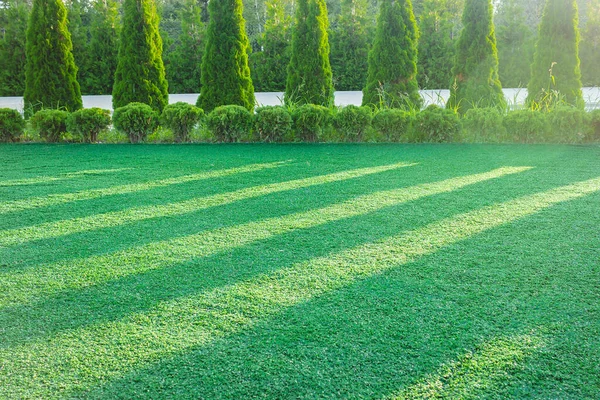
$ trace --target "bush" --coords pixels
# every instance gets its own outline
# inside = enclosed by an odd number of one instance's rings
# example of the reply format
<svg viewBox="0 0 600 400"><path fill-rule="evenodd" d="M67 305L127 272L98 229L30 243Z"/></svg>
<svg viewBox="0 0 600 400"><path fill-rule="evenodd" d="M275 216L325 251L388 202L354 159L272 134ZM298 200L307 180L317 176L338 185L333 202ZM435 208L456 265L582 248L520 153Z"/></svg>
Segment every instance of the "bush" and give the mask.
<svg viewBox="0 0 600 400"><path fill-rule="evenodd" d="M509 112L504 118L503 124L507 132L507 137L512 139L514 141L524 143L533 143L542 141L547 135L548 129L547 115L543 112L526 109Z"/></svg>
<svg viewBox="0 0 600 400"><path fill-rule="evenodd" d="M258 134L261 141L266 142L278 142L283 141L291 135L293 122L289 111L283 107L279 106L268 106L258 108L257 107L254 122L255 129Z"/></svg>
<svg viewBox="0 0 600 400"><path fill-rule="evenodd" d="M331 110L324 106L310 104L306 104L297 108L292 112L292 116L294 124L294 129L298 138L303 141L308 142L313 142L321 138L331 123Z"/></svg>
<svg viewBox="0 0 600 400"><path fill-rule="evenodd" d="M38 134L48 142L59 142L62 133L66 132L66 122L69 115L68 111L46 109L36 112L30 120L31 126Z"/></svg>
<svg viewBox="0 0 600 400"><path fill-rule="evenodd" d="M506 135L506 131L502 123L503 117L498 108L494 107L488 108L472 108L467 110L462 121L466 141L471 142L500 142L504 140Z"/></svg>
<svg viewBox="0 0 600 400"><path fill-rule="evenodd" d="M204 111L200 108L184 102L179 102L167 105L162 112L162 120L165 126L173 132L175 142L188 142L190 133L194 128L204 117Z"/></svg>
<svg viewBox="0 0 600 400"><path fill-rule="evenodd" d="M419 142L450 142L456 137L460 130L460 121L456 112L450 109L441 108L435 105L430 105L424 110L418 113L416 117L414 133L412 140Z"/></svg>
<svg viewBox="0 0 600 400"><path fill-rule="evenodd" d="M25 122L23 118L19 112L13 109L5 108L0 108L0 142L8 142L17 140L24 132Z"/></svg>
<svg viewBox="0 0 600 400"><path fill-rule="evenodd" d="M361 141L365 135L366 131L370 128L373 118L371 109L368 107L358 107L353 105L349 105L339 110L339 112L334 116L333 121L334 126L343 137L352 141Z"/></svg>
<svg viewBox="0 0 600 400"><path fill-rule="evenodd" d="M587 137L590 130L590 118L584 110L573 107L573 106L564 105L555 108L549 111L548 115L550 134L547 140L557 143L582 143Z"/></svg>
<svg viewBox="0 0 600 400"><path fill-rule="evenodd" d="M236 105L226 105L217 107L208 114L207 121L208 128L212 133L217 141L222 142L237 142L251 136L252 120L252 114L244 107Z"/></svg>
<svg viewBox="0 0 600 400"><path fill-rule="evenodd" d="M405 110L397 109L383 109L375 114L373 118L372 125L375 130L381 133L384 139L384 140L393 142L406 141L413 122L413 115Z"/></svg>
<svg viewBox="0 0 600 400"><path fill-rule="evenodd" d="M91 108L87 109L81 109L69 115L66 122L67 131L73 135L80 136L85 142L96 142L99 133L108 128L111 122L110 111L98 108Z"/></svg>
<svg viewBox="0 0 600 400"><path fill-rule="evenodd" d="M127 135L131 143L137 143L143 140L157 128L159 117L157 112L152 109L149 105L136 102L132 102L125 106L117 108L114 112L113 117L114 127Z"/></svg>
<svg viewBox="0 0 600 400"><path fill-rule="evenodd" d="M590 112L589 116L590 120L591 128L590 141L596 142L600 141L600 109L598 109Z"/></svg>

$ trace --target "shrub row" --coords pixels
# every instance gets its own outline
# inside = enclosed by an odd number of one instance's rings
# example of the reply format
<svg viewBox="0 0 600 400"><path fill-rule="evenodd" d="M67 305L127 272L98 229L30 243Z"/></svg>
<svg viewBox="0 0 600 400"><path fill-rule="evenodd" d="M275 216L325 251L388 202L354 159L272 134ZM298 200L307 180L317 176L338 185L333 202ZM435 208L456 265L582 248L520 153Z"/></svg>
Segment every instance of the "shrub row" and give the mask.
<svg viewBox="0 0 600 400"><path fill-rule="evenodd" d="M105 132L113 123L114 141L128 140L133 143L147 141L186 142L191 140L192 133L201 132L200 140L222 142L299 142L336 141L427 142L454 142L579 143L600 141L600 110L589 112L566 106L557 107L549 111L519 110L503 113L495 108L469 109L462 118L451 110L432 105L419 112L396 109L385 109L374 112L368 107L348 106L336 109L309 104L290 109L279 106L258 107L253 115L246 108L233 105L218 107L207 115L198 107L182 102L166 106L161 115L145 104L133 103L115 110L112 120L108 111L96 108L83 109L70 114L60 110L40 110L30 120L30 129L41 138L49 142L64 140L97 142L101 132ZM0 109L0 141L15 141L23 136L26 123L18 112L8 109ZM105 142L111 134L105 134Z"/></svg>

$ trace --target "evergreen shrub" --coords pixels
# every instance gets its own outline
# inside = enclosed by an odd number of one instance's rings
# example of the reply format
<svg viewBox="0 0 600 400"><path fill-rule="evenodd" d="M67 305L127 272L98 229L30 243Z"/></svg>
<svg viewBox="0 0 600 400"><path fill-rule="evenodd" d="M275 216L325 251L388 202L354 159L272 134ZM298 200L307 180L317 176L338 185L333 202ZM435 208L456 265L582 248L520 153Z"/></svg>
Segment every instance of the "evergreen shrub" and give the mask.
<svg viewBox="0 0 600 400"><path fill-rule="evenodd" d="M373 116L370 107L358 107L353 105L349 105L342 108L333 116L333 126L346 140L355 141L361 141L367 131L371 126Z"/></svg>
<svg viewBox="0 0 600 400"><path fill-rule="evenodd" d="M113 121L115 128L127 135L131 143L138 143L142 141L158 127L159 115L153 108L146 104L134 102L125 106L117 108L114 112L113 117Z"/></svg>
<svg viewBox="0 0 600 400"><path fill-rule="evenodd" d="M490 142L501 142L505 139L506 131L503 125L503 116L497 107L489 107L487 108L470 108L465 114L462 120L463 131L465 135L464 140L468 142L475 142L479 143Z"/></svg>
<svg viewBox="0 0 600 400"><path fill-rule="evenodd" d="M563 105L555 108L548 113L549 125L550 128L548 140L555 143L580 143L586 140L590 132L590 116L582 109L567 105Z"/></svg>
<svg viewBox="0 0 600 400"><path fill-rule="evenodd" d="M49 142L58 142L61 138L61 134L67 131L66 122L69 115L68 111L44 109L37 112L31 117L30 121L32 129L36 131L39 136Z"/></svg>
<svg viewBox="0 0 600 400"><path fill-rule="evenodd" d="M600 109L596 109L596 110L591 111L589 116L591 128L591 131L589 139L594 142L599 142L600 140Z"/></svg>
<svg viewBox="0 0 600 400"><path fill-rule="evenodd" d="M450 142L455 139L460 131L460 120L457 113L450 109L441 108L435 105L430 105L416 115L413 133L411 140L418 142Z"/></svg>
<svg viewBox="0 0 600 400"><path fill-rule="evenodd" d="M528 143L534 143L543 141L547 136L548 129L549 131L547 113L528 109L523 109L510 112L503 118L503 124L506 130L508 138L513 142Z"/></svg>
<svg viewBox="0 0 600 400"><path fill-rule="evenodd" d="M190 104L183 102L178 102L166 106L163 111L161 117L163 124L173 132L175 142L185 142L189 141L189 135L194 128L204 117L204 112L202 109Z"/></svg>
<svg viewBox="0 0 600 400"><path fill-rule="evenodd" d="M0 142L9 142L16 141L23 133L25 125L25 121L19 112L13 109L7 108L0 108Z"/></svg>
<svg viewBox="0 0 600 400"><path fill-rule="evenodd" d="M374 115L372 123L373 128L382 135L385 141L394 142L403 142L408 140L408 136L414 120L414 115L411 113L401 109L382 109Z"/></svg>
<svg viewBox="0 0 600 400"><path fill-rule="evenodd" d="M264 106L256 109L256 113L254 119L254 124L255 130L259 137L259 140L263 142L280 142L289 138L292 131L293 121L290 113L286 108L279 106Z"/></svg>
<svg viewBox="0 0 600 400"><path fill-rule="evenodd" d="M93 143L97 141L98 134L109 127L111 123L110 111L99 108L90 108L88 109L81 109L70 114L66 122L67 131L73 135L80 138L84 141Z"/></svg>
<svg viewBox="0 0 600 400"><path fill-rule="evenodd" d="M253 118L251 113L244 107L236 105L227 105L217 107L207 115L207 124L208 128L212 133L216 141L221 142L238 142L250 137L251 133Z"/></svg>
<svg viewBox="0 0 600 400"><path fill-rule="evenodd" d="M309 104L305 104L295 109L292 113L295 134L298 139L305 142L314 142L319 140L325 133L330 126L332 115L330 108L319 105Z"/></svg>

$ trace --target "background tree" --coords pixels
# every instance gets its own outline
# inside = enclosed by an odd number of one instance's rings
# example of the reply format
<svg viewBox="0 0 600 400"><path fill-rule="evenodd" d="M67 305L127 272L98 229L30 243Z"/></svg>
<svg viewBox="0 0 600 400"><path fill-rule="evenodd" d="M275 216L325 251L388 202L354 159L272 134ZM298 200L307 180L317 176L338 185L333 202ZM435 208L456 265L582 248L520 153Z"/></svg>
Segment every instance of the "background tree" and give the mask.
<svg viewBox="0 0 600 400"><path fill-rule="evenodd" d="M123 0L123 19L117 66L112 94L113 108L121 107L133 102L138 102L148 104L154 109L160 111L168 104L168 88L162 56L162 41L159 31L159 20L153 0Z"/></svg>
<svg viewBox="0 0 600 400"><path fill-rule="evenodd" d="M96 0L93 4L90 16L90 39L88 52L89 58L87 64L86 75L79 74L80 78L88 93L98 95L111 94L114 83L114 77L117 65L119 25L118 24L118 14L117 3L113 0Z"/></svg>
<svg viewBox="0 0 600 400"><path fill-rule="evenodd" d="M581 64L582 84L585 86L600 86L600 0L589 0L585 14L587 17L582 32L582 40L580 44L580 54Z"/></svg>
<svg viewBox="0 0 600 400"><path fill-rule="evenodd" d="M90 23L90 16L91 6L88 0L69 0L64 2L67 9L68 28L71 35L71 39L73 47L73 56L78 69L78 80L82 94L91 94L86 84L86 79L88 75L88 64L90 61L90 55L88 51L89 47Z"/></svg>
<svg viewBox="0 0 600 400"><path fill-rule="evenodd" d="M578 53L579 37L577 6L575 0L547 0L540 26L539 35L532 67L532 74L528 86L528 95L527 102L542 102L549 90L555 90L564 96L565 101L574 105L583 105L581 86L580 62Z"/></svg>
<svg viewBox="0 0 600 400"><path fill-rule="evenodd" d="M328 18L326 5L324 0L299 0L297 4L295 23L293 28L291 58L287 70L285 97L286 103L329 105L333 103L333 91L332 74L329 57L330 51L328 36Z"/></svg>
<svg viewBox="0 0 600 400"><path fill-rule="evenodd" d="M82 108L82 101L80 87L77 81L77 68L73 58L70 34L67 28L67 11L61 0L34 0L32 9L28 24L26 48L26 82L24 94L24 103L27 114L43 108L64 108L71 112Z"/></svg>
<svg viewBox="0 0 600 400"><path fill-rule="evenodd" d="M447 106L451 108L456 108L461 114L474 106L483 107L497 106L503 108L506 104L498 74L498 59L493 19L493 10L491 0L466 0L463 15L463 29L457 44L457 52L452 72L454 79L452 83L449 100Z"/></svg>
<svg viewBox="0 0 600 400"><path fill-rule="evenodd" d="M3 8L0 11L0 23L2 35L0 38L0 96L22 96L25 89L26 38L27 22L29 15L29 5L26 1L20 0L9 0L4 2Z"/></svg>
<svg viewBox="0 0 600 400"><path fill-rule="evenodd" d="M417 73L417 48L418 32L410 0L389 0L382 3L377 23L376 34L373 45L368 57L368 75L365 88L363 90L363 105L378 105L382 103L392 107L413 107L420 108L422 100L418 92Z"/></svg>
<svg viewBox="0 0 600 400"><path fill-rule="evenodd" d="M202 62L201 75L201 91L196 105L208 112L221 105L239 105L249 110L253 110L255 103L254 91L248 61L250 46L245 30L245 22L243 16L243 6L241 0L221 0L209 2L209 12L210 18L207 33L207 43Z"/></svg>

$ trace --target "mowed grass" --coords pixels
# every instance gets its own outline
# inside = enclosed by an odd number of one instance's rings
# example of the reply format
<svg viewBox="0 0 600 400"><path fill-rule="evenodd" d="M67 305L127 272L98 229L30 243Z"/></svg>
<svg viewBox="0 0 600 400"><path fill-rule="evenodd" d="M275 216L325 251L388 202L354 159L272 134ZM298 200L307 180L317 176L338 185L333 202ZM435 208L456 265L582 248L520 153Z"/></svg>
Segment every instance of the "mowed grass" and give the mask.
<svg viewBox="0 0 600 400"><path fill-rule="evenodd" d="M0 398L126 398L363 398L386 399L443 398L529 398L600 399L600 147L565 146L405 145L208 145L193 146L2 145L0 155Z"/></svg>

